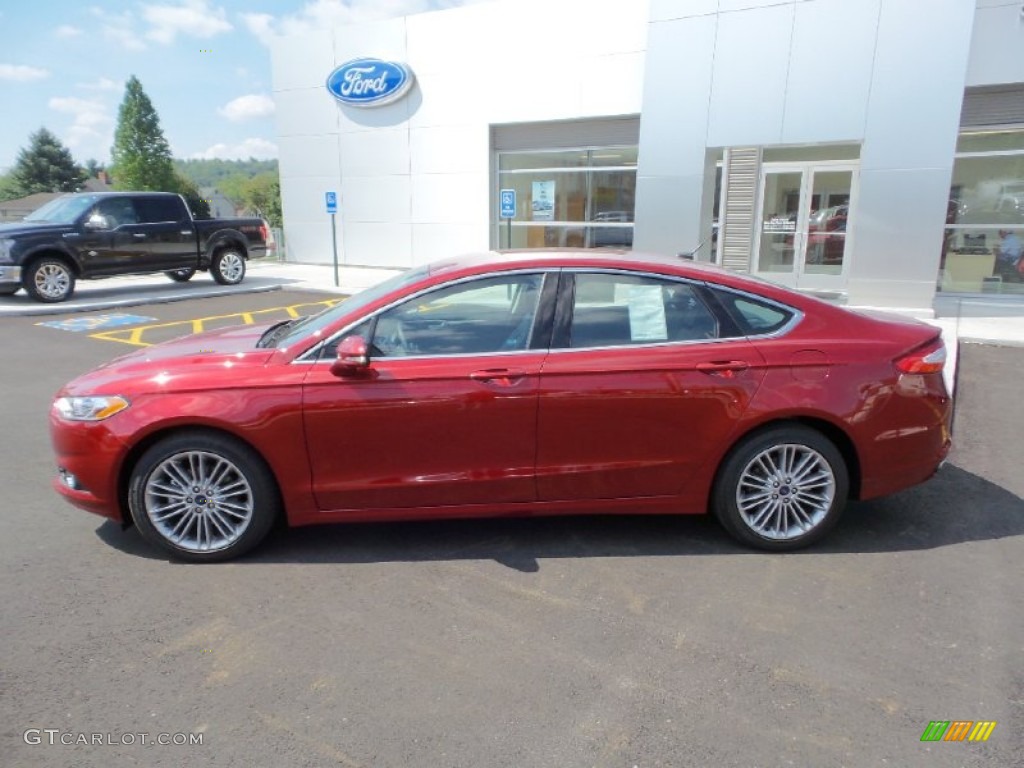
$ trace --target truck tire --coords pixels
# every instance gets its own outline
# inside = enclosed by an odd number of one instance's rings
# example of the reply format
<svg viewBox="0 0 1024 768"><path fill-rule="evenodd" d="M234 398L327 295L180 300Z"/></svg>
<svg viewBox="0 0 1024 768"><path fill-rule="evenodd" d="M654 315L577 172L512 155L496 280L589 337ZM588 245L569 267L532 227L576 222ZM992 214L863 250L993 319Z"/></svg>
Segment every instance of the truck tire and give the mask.
<svg viewBox="0 0 1024 768"><path fill-rule="evenodd" d="M75 285L75 276L73 271L66 262L59 258L53 257L43 257L31 263L26 270L23 277L23 286L27 294L36 301L47 303L53 303L62 302L70 298L74 291Z"/></svg>
<svg viewBox="0 0 1024 768"><path fill-rule="evenodd" d="M183 269L168 271L164 272L169 278L176 282L188 282L195 274L196 270L189 268L187 269Z"/></svg>
<svg viewBox="0 0 1024 768"><path fill-rule="evenodd" d="M230 246L218 251L215 255L211 264L210 271L215 281L222 285L236 285L243 280L246 270L246 261L243 252L236 247Z"/></svg>

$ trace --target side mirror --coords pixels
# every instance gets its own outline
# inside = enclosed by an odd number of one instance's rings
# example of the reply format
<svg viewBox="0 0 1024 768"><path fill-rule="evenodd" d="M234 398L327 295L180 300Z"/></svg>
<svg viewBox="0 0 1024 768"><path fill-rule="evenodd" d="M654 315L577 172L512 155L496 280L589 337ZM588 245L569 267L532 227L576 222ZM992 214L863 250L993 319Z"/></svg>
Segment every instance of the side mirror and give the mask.
<svg viewBox="0 0 1024 768"><path fill-rule="evenodd" d="M93 214L84 223L85 228L91 230L105 230L111 228L109 219L105 216L101 214Z"/></svg>
<svg viewBox="0 0 1024 768"><path fill-rule="evenodd" d="M346 377L358 375L369 369L370 365L367 342L363 337L356 335L345 338L340 344L337 351L337 359L331 364L331 374L340 377Z"/></svg>

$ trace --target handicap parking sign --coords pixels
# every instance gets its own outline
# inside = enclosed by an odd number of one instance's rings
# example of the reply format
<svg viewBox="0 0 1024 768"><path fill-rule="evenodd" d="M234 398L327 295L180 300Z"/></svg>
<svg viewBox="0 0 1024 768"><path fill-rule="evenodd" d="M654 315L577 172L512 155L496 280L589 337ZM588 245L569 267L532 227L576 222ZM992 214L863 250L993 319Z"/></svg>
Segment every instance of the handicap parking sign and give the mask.
<svg viewBox="0 0 1024 768"><path fill-rule="evenodd" d="M510 219L515 218L516 208L516 191L513 189L502 189L500 192L500 218L505 219Z"/></svg>
<svg viewBox="0 0 1024 768"><path fill-rule="evenodd" d="M329 214L333 214L337 213L337 193L334 191L327 191L325 194L326 212Z"/></svg>

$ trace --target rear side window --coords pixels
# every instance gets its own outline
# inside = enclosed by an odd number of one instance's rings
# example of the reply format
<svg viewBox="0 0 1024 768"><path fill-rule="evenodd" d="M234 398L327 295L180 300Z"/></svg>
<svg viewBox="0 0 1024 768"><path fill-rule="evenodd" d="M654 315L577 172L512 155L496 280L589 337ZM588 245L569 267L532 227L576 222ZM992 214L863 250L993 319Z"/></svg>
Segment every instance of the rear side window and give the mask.
<svg viewBox="0 0 1024 768"><path fill-rule="evenodd" d="M135 200L135 207L138 212L140 223L150 223L179 222L185 219L183 206L180 200L174 197L162 197L140 197Z"/></svg>
<svg viewBox="0 0 1024 768"><path fill-rule="evenodd" d="M716 289L712 289L716 298L727 310L739 326L742 333L747 336L771 334L785 327L796 314L794 310L758 300L749 296Z"/></svg>
<svg viewBox="0 0 1024 768"><path fill-rule="evenodd" d="M713 339L719 337L719 322L690 284L647 276L598 273L594 274L578 273L575 277L575 288L569 334L569 347L576 348L618 346Z"/></svg>

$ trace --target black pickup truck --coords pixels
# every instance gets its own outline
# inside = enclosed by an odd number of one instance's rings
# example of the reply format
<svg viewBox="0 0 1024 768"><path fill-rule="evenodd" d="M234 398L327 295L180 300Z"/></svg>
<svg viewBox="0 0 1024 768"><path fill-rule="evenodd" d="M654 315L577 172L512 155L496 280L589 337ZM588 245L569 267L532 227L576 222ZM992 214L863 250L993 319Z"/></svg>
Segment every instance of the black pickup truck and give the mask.
<svg viewBox="0 0 1024 768"><path fill-rule="evenodd" d="M120 275L165 272L171 279L181 282L189 280L197 270L209 270L216 282L226 285L238 284L245 276L247 259L266 254L268 234L266 222L259 218L194 220L185 200L177 194L156 192L116 192L112 193L80 193L61 196L28 215L20 222L0 225L0 296L11 295L22 287L32 299L44 302L61 302L71 297L77 279L94 279Z"/></svg>

